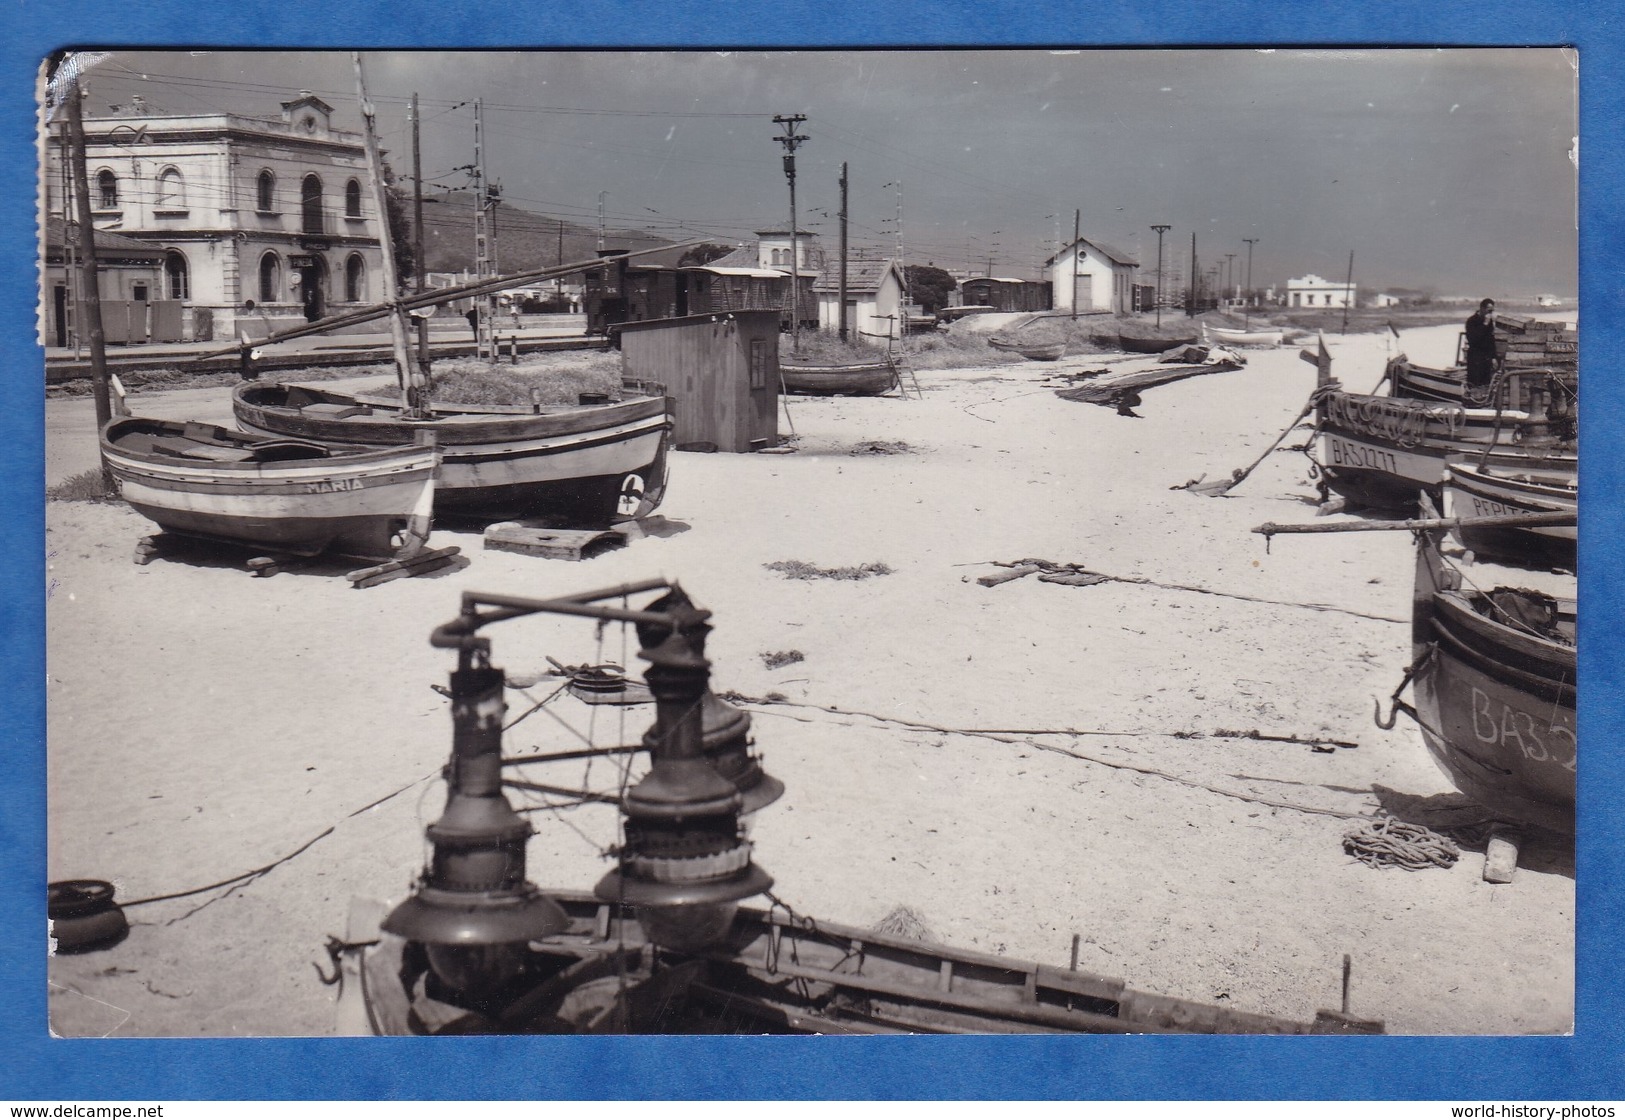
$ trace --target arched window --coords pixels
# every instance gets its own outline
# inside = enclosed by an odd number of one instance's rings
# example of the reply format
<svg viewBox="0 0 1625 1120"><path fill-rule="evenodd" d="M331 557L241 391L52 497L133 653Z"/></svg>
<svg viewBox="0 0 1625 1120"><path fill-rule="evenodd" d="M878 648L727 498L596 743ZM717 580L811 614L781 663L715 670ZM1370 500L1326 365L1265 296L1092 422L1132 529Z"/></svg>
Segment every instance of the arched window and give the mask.
<svg viewBox="0 0 1625 1120"><path fill-rule="evenodd" d="M165 254L164 269L168 300L189 300L189 269L185 256L177 250L170 250Z"/></svg>
<svg viewBox="0 0 1625 1120"><path fill-rule="evenodd" d="M366 297L366 285L365 264L360 254L353 254L346 260L345 271L345 299L349 302L363 302Z"/></svg>
<svg viewBox="0 0 1625 1120"><path fill-rule="evenodd" d="M273 252L267 252L260 258L259 271L259 283L260 303L265 304L279 302L281 295L281 267L279 257Z"/></svg>
<svg viewBox="0 0 1625 1120"><path fill-rule="evenodd" d="M359 182L352 178L346 183L345 192L345 212L348 217L361 218L361 190Z"/></svg>
<svg viewBox="0 0 1625 1120"><path fill-rule="evenodd" d="M261 212L273 212L275 208L275 175L269 170L262 170L259 174L257 182L257 209Z"/></svg>
<svg viewBox="0 0 1625 1120"><path fill-rule="evenodd" d="M310 174L303 179L301 187L301 199L302 233L320 236L325 233L323 226L322 182L316 175Z"/></svg>
<svg viewBox="0 0 1625 1120"><path fill-rule="evenodd" d="M98 209L113 209L118 207L118 189L117 178L111 170L104 169L98 172L97 176L98 198Z"/></svg>
<svg viewBox="0 0 1625 1120"><path fill-rule="evenodd" d="M156 204L158 209L184 209L186 204L183 177L178 169L171 167L163 170L158 177Z"/></svg>

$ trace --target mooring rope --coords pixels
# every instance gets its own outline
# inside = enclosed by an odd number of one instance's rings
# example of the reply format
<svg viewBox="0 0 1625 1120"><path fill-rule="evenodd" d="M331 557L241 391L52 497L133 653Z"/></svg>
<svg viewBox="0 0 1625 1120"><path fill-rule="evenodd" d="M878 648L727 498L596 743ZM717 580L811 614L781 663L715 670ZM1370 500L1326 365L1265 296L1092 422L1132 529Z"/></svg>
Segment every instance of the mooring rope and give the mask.
<svg viewBox="0 0 1625 1120"><path fill-rule="evenodd" d="M1372 867L1396 866L1412 871L1435 867L1450 868L1460 856L1459 848L1452 840L1423 826L1400 821L1390 817L1378 817L1346 830L1343 839L1344 850L1360 862Z"/></svg>

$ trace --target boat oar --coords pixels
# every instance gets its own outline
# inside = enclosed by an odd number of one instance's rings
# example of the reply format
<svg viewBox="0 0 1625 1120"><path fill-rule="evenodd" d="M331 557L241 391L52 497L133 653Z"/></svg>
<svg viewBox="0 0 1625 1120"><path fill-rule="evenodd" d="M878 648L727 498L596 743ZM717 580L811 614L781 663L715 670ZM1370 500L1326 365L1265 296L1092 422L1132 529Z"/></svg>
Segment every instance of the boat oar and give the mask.
<svg viewBox="0 0 1625 1120"><path fill-rule="evenodd" d="M1205 482L1193 480L1176 489L1185 489L1207 496L1223 496L1240 483L1263 462L1314 408L1318 402L1318 397L1313 394L1301 411L1259 457L1243 470L1233 471L1229 479Z"/></svg>
<svg viewBox="0 0 1625 1120"><path fill-rule="evenodd" d="M1268 540L1277 534L1379 531L1418 531L1500 526L1507 527L1567 526L1577 524L1577 511L1558 510L1480 517L1444 517L1383 521L1362 520L1351 522L1288 524L1266 523L1250 530L1264 536Z"/></svg>

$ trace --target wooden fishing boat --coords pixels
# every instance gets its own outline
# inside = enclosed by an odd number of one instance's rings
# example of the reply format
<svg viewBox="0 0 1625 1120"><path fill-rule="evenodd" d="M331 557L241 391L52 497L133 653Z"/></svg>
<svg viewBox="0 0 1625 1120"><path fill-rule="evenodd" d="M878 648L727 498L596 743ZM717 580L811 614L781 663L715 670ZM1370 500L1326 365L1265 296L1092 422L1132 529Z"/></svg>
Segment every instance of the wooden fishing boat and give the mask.
<svg viewBox="0 0 1625 1120"><path fill-rule="evenodd" d="M1575 473L1480 468L1475 462L1446 463L1447 476L1442 490L1445 517L1484 518L1526 513L1565 512L1578 515L1578 485ZM1490 525L1461 526L1456 533L1463 546L1477 553L1517 563L1555 565L1572 569L1577 559L1577 525L1509 527Z"/></svg>
<svg viewBox="0 0 1625 1120"><path fill-rule="evenodd" d="M990 346L1001 351L1014 352L1029 360L1046 361L1055 361L1062 357L1066 350L1066 342L1040 343L1031 343L1013 342L993 337L987 339Z"/></svg>
<svg viewBox="0 0 1625 1120"><path fill-rule="evenodd" d="M1463 590L1461 573L1446 563L1439 549L1442 532L1420 534L1414 604L1412 683L1416 702L1413 712L1430 753L1460 791L1513 824L1538 826L1573 836L1577 769L1575 603L1536 592L1503 587L1486 592Z"/></svg>
<svg viewBox="0 0 1625 1120"><path fill-rule="evenodd" d="M1124 351L1137 353L1158 354L1168 350L1194 344L1198 341L1197 336L1163 338L1165 337L1140 336L1119 332L1117 337L1119 346Z"/></svg>
<svg viewBox="0 0 1625 1120"><path fill-rule="evenodd" d="M1418 492L1425 491L1438 503L1449 462L1477 462L1495 472L1570 473L1578 468L1575 441L1559 437L1546 417L1525 413L1330 391L1322 394L1316 412L1321 433L1319 466L1327 486L1362 507L1399 512L1415 511Z"/></svg>
<svg viewBox="0 0 1625 1120"><path fill-rule="evenodd" d="M1203 336L1209 343L1227 346L1277 346L1283 344L1285 333L1283 329L1249 330L1220 327L1203 324Z"/></svg>
<svg viewBox="0 0 1625 1120"><path fill-rule="evenodd" d="M426 417L413 418L385 398L360 397L311 385L242 383L233 392L236 422L247 431L300 438L338 449L410 445L422 433L432 433L442 455L435 496L435 515L473 520L540 519L574 527L603 526L618 518L643 516L658 506L664 495L674 404L659 387L628 383L621 399L562 406L461 407L435 404Z"/></svg>
<svg viewBox="0 0 1625 1120"><path fill-rule="evenodd" d="M785 392L815 395L875 395L885 393L899 383L895 364L886 358L875 361L833 365L819 365L781 362L780 369Z"/></svg>
<svg viewBox="0 0 1625 1120"><path fill-rule="evenodd" d="M1528 411L1543 409L1547 399L1566 402L1571 407L1577 399L1578 379L1572 371L1527 368L1505 367L1495 386L1494 398L1472 403L1476 406ZM1459 366L1446 369L1423 366L1411 361L1402 354L1388 361L1384 375L1390 396L1455 404L1466 404L1465 369Z"/></svg>
<svg viewBox="0 0 1625 1120"><path fill-rule="evenodd" d="M311 556L326 552L371 559L407 559L419 552L429 535L438 451L432 446L410 444L388 449L340 453L306 440L248 434L206 424L138 418L116 418L101 433L101 454L130 506L168 532L295 556Z"/></svg>

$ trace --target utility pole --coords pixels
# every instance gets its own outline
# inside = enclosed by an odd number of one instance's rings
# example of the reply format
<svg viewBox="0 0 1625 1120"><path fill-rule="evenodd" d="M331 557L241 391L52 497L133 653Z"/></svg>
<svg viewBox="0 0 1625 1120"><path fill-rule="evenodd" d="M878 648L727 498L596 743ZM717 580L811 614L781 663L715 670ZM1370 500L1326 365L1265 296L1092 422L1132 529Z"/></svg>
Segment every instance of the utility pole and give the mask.
<svg viewBox="0 0 1625 1120"><path fill-rule="evenodd" d="M1354 300L1354 291L1352 281L1354 262L1354 252L1351 248L1344 294L1345 298L1340 334L1346 334L1349 310Z"/></svg>
<svg viewBox="0 0 1625 1120"><path fill-rule="evenodd" d="M598 220L597 249L601 252L605 246L605 199L608 191L599 191L598 196Z"/></svg>
<svg viewBox="0 0 1625 1120"><path fill-rule="evenodd" d="M842 162L839 184L840 188L839 239L840 257L838 291L839 308L838 319L838 338L843 343L848 340L847 314L848 192L849 187L847 162Z"/></svg>
<svg viewBox="0 0 1625 1120"><path fill-rule="evenodd" d="M415 91L411 98L413 182L415 293L421 293L425 290L426 267L425 261L420 139L420 117L418 95ZM430 369L429 340L429 327L427 318L418 318L417 324L418 360L420 369L426 372Z"/></svg>
<svg viewBox="0 0 1625 1120"><path fill-rule="evenodd" d="M474 104L475 140L474 178L475 182L474 204L476 279L484 281L496 275L495 262L491 254L488 201L483 153L483 99L476 99ZM493 296L475 296L474 303L476 314L476 356L494 361L496 355L491 310Z"/></svg>
<svg viewBox="0 0 1625 1120"><path fill-rule="evenodd" d="M1226 281L1225 285L1226 291L1226 299L1230 298L1233 293L1233 261L1236 254L1230 253L1225 254L1226 264Z"/></svg>
<svg viewBox="0 0 1625 1120"><path fill-rule="evenodd" d="M1244 322L1246 326L1250 326L1250 312L1252 297L1252 280L1251 276L1253 257L1253 247L1259 239L1255 238L1243 238L1244 242L1248 245L1248 256L1244 297L1245 303Z"/></svg>
<svg viewBox="0 0 1625 1120"><path fill-rule="evenodd" d="M1158 241L1156 280L1156 325L1160 331L1160 315L1162 307L1163 277L1163 235L1172 227L1167 224L1154 224L1150 228L1157 233Z"/></svg>
<svg viewBox="0 0 1625 1120"><path fill-rule="evenodd" d="M392 242L387 223L387 205L376 136L374 107L367 96L360 52L352 52L358 97L363 118L365 151L375 210L380 229L383 285L387 302L391 305L390 323L394 355L407 416L422 416L427 387L424 376L415 363L408 342L408 316L401 304Z"/></svg>
<svg viewBox="0 0 1625 1120"><path fill-rule="evenodd" d="M98 271L87 173L78 61L70 55L61 65L74 68L64 92L77 222L79 264L98 434L111 418L111 402L106 362L105 335L101 311ZM104 481L111 493L113 483L109 470L104 461L102 467Z"/></svg>
<svg viewBox="0 0 1625 1120"><path fill-rule="evenodd" d="M1191 239L1191 263L1189 275L1189 292L1187 306L1187 317L1194 317L1197 313L1199 274L1197 268L1197 257L1196 253L1197 239L1194 230Z"/></svg>
<svg viewBox="0 0 1625 1120"><path fill-rule="evenodd" d="M903 297L905 305L911 302L911 291L906 262L903 229L903 188L900 180L884 184L882 189L897 187L897 200L895 224L895 257L903 280ZM899 322L899 339L904 334L904 325L900 317Z"/></svg>
<svg viewBox="0 0 1625 1120"><path fill-rule="evenodd" d="M1071 273L1070 282L1070 318L1075 321L1078 313L1077 298L1077 281L1080 262L1079 257L1079 245L1081 241L1081 208L1075 209L1074 238L1071 248L1073 255L1070 268Z"/></svg>
<svg viewBox="0 0 1625 1120"><path fill-rule="evenodd" d="M807 119L804 115L798 114L791 116L775 116L772 121L783 128L784 135L773 138L784 146L783 167L789 185L790 205L790 226L792 281L790 294L792 337L792 353L799 353L800 300L799 235L797 224L796 197L795 191L796 173L794 152L808 138L796 132L796 127Z"/></svg>

